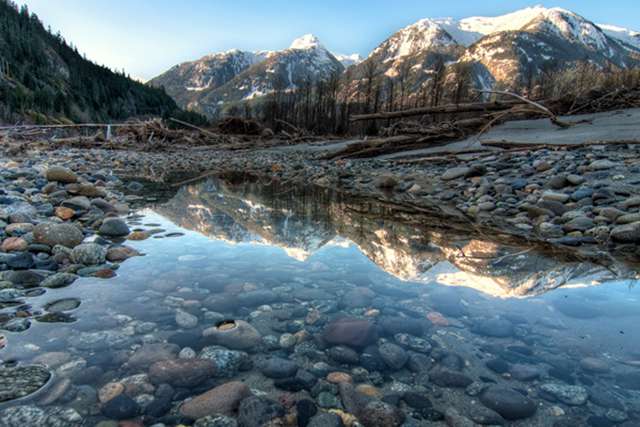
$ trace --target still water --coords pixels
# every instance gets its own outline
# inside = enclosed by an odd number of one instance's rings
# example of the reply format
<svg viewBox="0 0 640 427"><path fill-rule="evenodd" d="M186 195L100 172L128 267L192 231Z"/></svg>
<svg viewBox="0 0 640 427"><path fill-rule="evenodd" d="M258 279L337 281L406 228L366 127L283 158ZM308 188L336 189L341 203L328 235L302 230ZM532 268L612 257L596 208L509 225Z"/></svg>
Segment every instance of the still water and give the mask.
<svg viewBox="0 0 640 427"><path fill-rule="evenodd" d="M0 403L0 425L25 425L32 419L43 425L117 426L117 420L134 420L139 425L193 425L205 426L260 425L397 425L640 426L640 295L633 266L615 265L605 268L477 233L447 229L426 219L395 215L375 203L349 200L324 192L209 180L183 187L165 201L148 206L127 219L143 240L125 242L144 255L126 260L110 279L82 278L69 286L25 298L25 307L41 315L23 332L6 332L0 361L15 367L45 366L53 374L44 387L25 397ZM228 389L191 399L229 382Z"/></svg>

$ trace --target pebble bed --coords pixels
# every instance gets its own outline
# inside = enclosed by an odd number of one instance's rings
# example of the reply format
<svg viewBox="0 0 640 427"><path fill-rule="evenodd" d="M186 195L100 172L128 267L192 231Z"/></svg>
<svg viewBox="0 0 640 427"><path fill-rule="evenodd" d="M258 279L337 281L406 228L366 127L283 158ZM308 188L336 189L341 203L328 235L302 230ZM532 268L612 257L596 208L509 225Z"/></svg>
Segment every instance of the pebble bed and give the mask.
<svg viewBox="0 0 640 427"><path fill-rule="evenodd" d="M284 182L306 181L378 198L431 208L445 202L454 218L473 218L478 224L571 247L586 247L595 254L621 253L631 258L637 254L640 235L637 152L633 148L615 146L579 151L498 154L456 165L387 166L375 161L327 163L317 159L281 153L224 154L198 161L196 155L170 158L164 154L64 150L31 156L27 161L2 160L0 206L0 348L0 426L238 426L462 426L485 425L544 426L632 426L640 424L640 375L633 351L612 360L606 351L589 349L569 333L571 323L596 322L604 316L603 311L566 297L547 301L549 308L566 320L527 317L512 308L497 313L492 301L359 274L344 266L333 269L322 263L269 269L270 263L244 259L209 263L207 255L190 253L182 230L151 222L131 209L142 205L144 188L135 182L124 185L111 170L158 176L183 170L234 169L275 177ZM59 291L74 290L83 279L108 285L119 279L149 286L126 295L140 311L127 310L126 300L95 313L92 322L77 322L75 314L85 300L65 296L40 306L28 302ZM118 272L141 260L139 246L153 240L173 242L176 257L150 271L143 269L121 278ZM14 346L38 324L52 324L40 342Z"/></svg>

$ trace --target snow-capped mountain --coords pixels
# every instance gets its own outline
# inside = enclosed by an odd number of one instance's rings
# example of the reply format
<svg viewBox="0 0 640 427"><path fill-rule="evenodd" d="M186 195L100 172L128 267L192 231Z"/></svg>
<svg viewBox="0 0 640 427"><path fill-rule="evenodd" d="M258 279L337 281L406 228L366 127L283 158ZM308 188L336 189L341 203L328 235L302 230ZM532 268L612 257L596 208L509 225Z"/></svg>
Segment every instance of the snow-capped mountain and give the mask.
<svg viewBox="0 0 640 427"><path fill-rule="evenodd" d="M340 61L345 68L347 68L353 65L356 65L363 61L364 58L359 54L357 53L352 54L348 55L344 54L338 54L334 53L334 55L338 61Z"/></svg>
<svg viewBox="0 0 640 427"><path fill-rule="evenodd" d="M209 116L215 116L221 109L239 102L257 99L272 92L276 89L285 90L294 90L310 82L328 79L335 75L340 75L344 69L342 63L328 50L320 42L318 38L311 34L307 34L293 41L289 48L279 51L271 51L251 53L236 50L208 56L197 61L176 66L160 76L150 81L151 85L164 85L167 90L180 104ZM167 82L174 83L169 89Z"/></svg>
<svg viewBox="0 0 640 427"><path fill-rule="evenodd" d="M468 64L472 70L472 80L476 87L490 87L497 83L509 87L517 87L523 85L526 79L540 75L544 70L564 68L585 60L603 68L610 66L626 68L640 63L640 35L628 30L599 26L575 13L564 9L535 6L497 17L473 17L457 20L451 18L423 19L398 31L380 44L356 70L350 92L354 95L359 89L358 81L363 81L371 62L377 64L378 73L392 78L408 80L411 94L416 95L432 78L435 67L444 62L448 70L447 75L451 77L455 64Z"/></svg>
<svg viewBox="0 0 640 427"><path fill-rule="evenodd" d="M254 53L235 49L224 52L205 56L195 61L182 63L173 67L164 73L152 79L147 83L158 87L163 86L167 92L171 96L183 107L187 107L199 97L201 93L216 89L226 83L241 72L263 59L268 53Z"/></svg>
<svg viewBox="0 0 640 427"><path fill-rule="evenodd" d="M460 69L470 69L472 82L477 87L488 88L498 84L504 87L518 88L545 72L566 68L585 61L602 68L629 68L640 64L640 33L611 25L599 25L567 9L534 6L496 17L477 16L461 19L448 18L422 19L398 31L385 40L363 60L359 55L336 55L326 49L315 36L308 34L294 40L288 48L280 51L248 52L236 50L205 56L199 60L178 65L152 80L150 84L163 87L181 105L214 117L222 110L246 100L255 100L278 89L293 91L311 81L329 78L349 67L351 82L345 90L356 99L373 68L375 74L402 86L408 98L417 96L432 80L435 70L445 68L445 81L453 81Z"/></svg>
<svg viewBox="0 0 640 427"><path fill-rule="evenodd" d="M604 33L613 38L617 39L627 45L631 48L640 49L640 32L631 30L621 27L612 25L602 24L597 24L604 32Z"/></svg>

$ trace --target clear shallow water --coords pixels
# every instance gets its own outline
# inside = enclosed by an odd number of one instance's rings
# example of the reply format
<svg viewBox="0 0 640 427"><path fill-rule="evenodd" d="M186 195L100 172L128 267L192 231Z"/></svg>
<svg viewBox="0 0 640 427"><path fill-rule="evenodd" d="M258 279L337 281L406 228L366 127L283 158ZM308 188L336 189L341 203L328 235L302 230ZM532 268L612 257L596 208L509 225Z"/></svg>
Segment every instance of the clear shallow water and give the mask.
<svg viewBox="0 0 640 427"><path fill-rule="evenodd" d="M329 194L268 188L257 185L207 181L180 189L169 201L143 210L129 219L133 228L165 230L147 240L126 242L146 255L123 262L113 279L82 278L67 288L50 290L25 302L36 309L66 298L80 301L79 307L67 311L76 321L69 323L34 323L22 333L4 333L8 343L0 353L0 359L23 365L47 361L56 372L49 386L26 400L3 403L3 407L32 403L42 408L57 406L76 409L88 426L107 419L93 393L111 382L139 384L125 392L138 402L140 415L157 394L158 386L147 378L151 363L134 364L131 359L142 344L168 341L198 352L211 343L201 337L203 331L224 319L247 320L262 335L262 345L253 349L242 369L230 369L192 387L174 387L169 410L159 419L170 425L181 401L231 380L240 380L278 402L289 392L263 375L262 359L268 355L291 360L314 376L315 386L303 387L296 395L308 393L322 407L347 409L337 395L334 402L324 393L339 394L334 386L321 387L327 372L339 371L351 374L355 385L373 385L378 395L398 407L410 422L432 426L450 408L477 421L488 406L481 399L484 389L496 384L527 397L535 405L536 413L520 420L502 420L508 425L638 425L640 421L640 296L636 280L610 280L611 272L593 265L555 259L528 248L499 244L478 236L428 227L422 219L419 225L390 221L386 211L374 204L338 199ZM332 320L344 315L368 320L378 333L367 348L353 345L361 360L350 363L338 361L322 338ZM366 362L364 357L386 341L398 343L409 358L400 368ZM413 391L431 402L428 411L402 399L397 396ZM197 317L197 325L179 326L176 319L178 309ZM143 422L150 426L158 419L146 415ZM169 233L184 233L177 237L162 237ZM297 334L292 345L287 334Z"/></svg>

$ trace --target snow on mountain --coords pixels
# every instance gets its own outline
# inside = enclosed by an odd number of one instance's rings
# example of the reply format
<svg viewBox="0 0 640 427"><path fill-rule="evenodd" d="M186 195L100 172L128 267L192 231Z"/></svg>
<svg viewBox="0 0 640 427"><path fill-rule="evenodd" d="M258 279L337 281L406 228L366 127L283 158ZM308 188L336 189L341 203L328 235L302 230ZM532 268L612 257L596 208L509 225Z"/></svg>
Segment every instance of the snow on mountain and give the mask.
<svg viewBox="0 0 640 427"><path fill-rule="evenodd" d="M342 54L337 54L335 53L333 54L336 59L341 62L344 67L347 68L353 65L356 65L363 61L363 59L361 55L357 53L352 54L348 55Z"/></svg>
<svg viewBox="0 0 640 427"><path fill-rule="evenodd" d="M311 34L306 34L298 38L293 41L289 48L292 49L299 49L304 50L308 49L325 48L321 44L319 40L315 35Z"/></svg>
<svg viewBox="0 0 640 427"><path fill-rule="evenodd" d="M604 24L597 24L603 31L607 35L621 41L626 44L640 51L640 32L635 31L631 30L621 27L612 25Z"/></svg>
<svg viewBox="0 0 640 427"><path fill-rule="evenodd" d="M412 55L418 52L437 47L446 47L458 44L453 38L436 20L428 19L422 19L414 24L407 26L394 34L374 50L370 56L375 56L382 53L384 63Z"/></svg>

